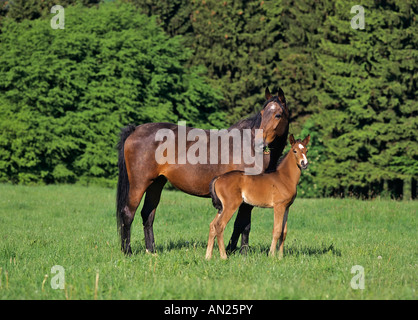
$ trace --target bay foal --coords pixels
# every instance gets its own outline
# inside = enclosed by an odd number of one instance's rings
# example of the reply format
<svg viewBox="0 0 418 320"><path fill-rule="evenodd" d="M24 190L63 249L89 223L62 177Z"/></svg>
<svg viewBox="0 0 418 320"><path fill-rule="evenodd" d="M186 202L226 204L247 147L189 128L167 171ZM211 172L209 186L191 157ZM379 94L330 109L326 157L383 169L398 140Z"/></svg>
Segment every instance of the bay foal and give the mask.
<svg viewBox="0 0 418 320"><path fill-rule="evenodd" d="M257 175L245 175L243 171L232 171L217 177L212 180L210 187L213 204L215 208L219 210L217 215L210 225L208 244L206 254L206 259L210 259L212 255L215 237L217 237L221 258L226 259L227 257L224 245L223 235L225 227L234 213L243 202L255 206L267 208L274 208L274 219L273 238L270 249L269 255L274 256L275 254L277 241L280 240L279 245L279 258L283 257L283 246L287 232L287 220L289 208L295 199L297 192L297 185L299 181L302 169L306 169L308 165L308 161L306 157L307 148L310 138L309 134L304 140L295 140L293 134L289 138L291 149L284 158L274 172Z"/></svg>

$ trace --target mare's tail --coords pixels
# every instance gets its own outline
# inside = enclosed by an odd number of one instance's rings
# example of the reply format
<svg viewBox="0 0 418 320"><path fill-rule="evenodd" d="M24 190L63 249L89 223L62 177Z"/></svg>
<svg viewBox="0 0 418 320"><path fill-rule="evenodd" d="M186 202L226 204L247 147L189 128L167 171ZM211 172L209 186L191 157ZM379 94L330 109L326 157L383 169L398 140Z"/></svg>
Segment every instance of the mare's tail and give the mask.
<svg viewBox="0 0 418 320"><path fill-rule="evenodd" d="M216 193L215 186L215 184L219 176L212 179L212 181L210 183L210 190L213 206L217 209L219 214L222 212L223 208L222 203Z"/></svg>
<svg viewBox="0 0 418 320"><path fill-rule="evenodd" d="M119 172L117 188L117 194L116 201L117 209L116 216L118 229L121 234L121 228L123 221L123 217L124 209L127 204L129 195L129 183L126 166L124 154L124 145L126 140L135 130L136 126L131 124L126 127L122 129L120 135L120 139L117 145L118 153L118 166Z"/></svg>

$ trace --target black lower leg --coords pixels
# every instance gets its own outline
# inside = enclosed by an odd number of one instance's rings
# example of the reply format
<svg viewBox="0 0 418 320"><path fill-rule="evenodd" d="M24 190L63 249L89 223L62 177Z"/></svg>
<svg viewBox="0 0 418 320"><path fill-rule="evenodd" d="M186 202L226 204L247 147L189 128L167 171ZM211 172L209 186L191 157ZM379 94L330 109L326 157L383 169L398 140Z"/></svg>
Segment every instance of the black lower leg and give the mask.
<svg viewBox="0 0 418 320"><path fill-rule="evenodd" d="M248 246L248 241L251 223L251 211L253 207L247 204L243 203L240 207L234 225L234 230L228 245L226 249L228 253L229 252L234 252L236 249L239 237L242 233L241 248L241 253L246 253Z"/></svg>
<svg viewBox="0 0 418 320"><path fill-rule="evenodd" d="M249 246L249 235L251 228L251 220L249 220L242 233L241 242L241 246L240 253L242 254L246 254L248 250Z"/></svg>
<svg viewBox="0 0 418 320"><path fill-rule="evenodd" d="M146 220L144 220L144 225L143 223L144 228L144 232L146 249L149 252L154 253L155 251L155 243L153 229L153 223L155 215L155 209L151 211L151 212Z"/></svg>
<svg viewBox="0 0 418 320"><path fill-rule="evenodd" d="M120 232L121 238L121 249L124 253L129 255L132 254L131 246L130 241L131 229L131 225L133 220L132 216L128 211L130 210L127 208L125 208L124 214L122 219L122 223L120 227L121 228Z"/></svg>
<svg viewBox="0 0 418 320"><path fill-rule="evenodd" d="M237 246L238 240L240 236L241 232L234 226L234 228L233 233L226 249L227 254L231 254L231 253L235 252Z"/></svg>
<svg viewBox="0 0 418 320"><path fill-rule="evenodd" d="M155 243L153 229L153 224L157 207L159 203L161 195L162 190L167 180L164 176L160 176L147 188L146 194L143 208L141 214L143 221L144 232L146 249L148 252L155 253Z"/></svg>

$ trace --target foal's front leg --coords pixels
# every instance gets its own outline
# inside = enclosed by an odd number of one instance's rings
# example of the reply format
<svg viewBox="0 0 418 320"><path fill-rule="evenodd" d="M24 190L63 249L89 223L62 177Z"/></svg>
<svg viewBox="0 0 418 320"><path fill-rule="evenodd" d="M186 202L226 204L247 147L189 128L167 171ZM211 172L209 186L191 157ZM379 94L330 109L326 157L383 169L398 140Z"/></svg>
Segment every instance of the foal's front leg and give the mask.
<svg viewBox="0 0 418 320"><path fill-rule="evenodd" d="M274 257L276 249L277 242L281 235L282 235L284 218L286 207L281 205L278 205L274 207L274 220L273 237L269 253L269 255Z"/></svg>
<svg viewBox="0 0 418 320"><path fill-rule="evenodd" d="M283 258L284 241L285 241L287 233L287 220L288 216L289 208L287 208L284 215L283 222L283 227L281 235L279 239L279 259Z"/></svg>

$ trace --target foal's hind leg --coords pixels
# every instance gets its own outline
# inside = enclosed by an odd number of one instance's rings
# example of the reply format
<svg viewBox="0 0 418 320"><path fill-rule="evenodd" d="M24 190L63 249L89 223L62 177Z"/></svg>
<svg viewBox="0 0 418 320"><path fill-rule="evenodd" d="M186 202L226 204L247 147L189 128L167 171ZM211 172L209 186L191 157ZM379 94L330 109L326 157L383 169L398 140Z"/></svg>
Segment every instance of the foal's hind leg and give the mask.
<svg viewBox="0 0 418 320"><path fill-rule="evenodd" d="M156 209L159 203L161 195L162 190L167 180L164 176L159 176L147 189L144 204L142 209L141 214L143 221L144 232L146 248L147 252L155 253L155 243L153 229L153 224L155 216Z"/></svg>
<svg viewBox="0 0 418 320"><path fill-rule="evenodd" d="M204 257L208 260L211 259L213 251L214 241L214 240L216 236L216 231L215 224L217 221L220 215L219 213L218 213L211 223L210 225L208 242L206 254L206 257Z"/></svg>
<svg viewBox="0 0 418 320"><path fill-rule="evenodd" d="M220 255L222 259L226 259L227 257L223 238L224 230L227 224L236 210L237 210L239 205L239 200L238 203L234 205L224 208L221 214L218 213L210 225L208 244L206 254L206 259L211 259L213 250L215 236L217 238L219 250L220 250Z"/></svg>
<svg viewBox="0 0 418 320"><path fill-rule="evenodd" d="M224 230L227 224L236 210L238 209L239 204L236 205L232 205L225 208L224 208L222 213L217 220L214 225L216 233L220 255L222 259L226 259L227 255L225 250L224 239Z"/></svg>

